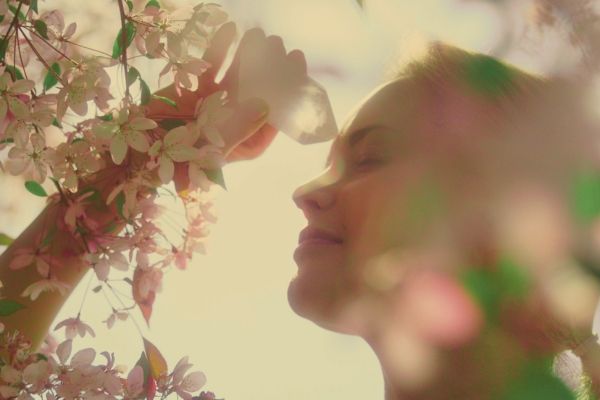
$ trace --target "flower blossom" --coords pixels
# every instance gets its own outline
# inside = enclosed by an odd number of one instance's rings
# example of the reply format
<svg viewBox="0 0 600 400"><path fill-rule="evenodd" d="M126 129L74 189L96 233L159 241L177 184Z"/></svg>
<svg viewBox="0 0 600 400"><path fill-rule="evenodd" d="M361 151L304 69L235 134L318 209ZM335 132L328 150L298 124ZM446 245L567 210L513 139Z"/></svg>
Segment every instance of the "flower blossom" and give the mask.
<svg viewBox="0 0 600 400"><path fill-rule="evenodd" d="M199 371L193 372L186 375L187 370L193 365L188 362L188 357L183 357L177 364L171 374L171 384L174 390L179 396L185 400L191 400L192 396L191 393L199 390L206 382L205 374Z"/></svg>
<svg viewBox="0 0 600 400"><path fill-rule="evenodd" d="M49 152L46 146L44 138L40 135L36 134L31 136L31 142L22 147L16 146L11 148L8 153L8 159L6 163L6 168L8 172L14 175L19 175L30 171L33 180L39 183L43 183L46 178L49 161Z"/></svg>
<svg viewBox="0 0 600 400"><path fill-rule="evenodd" d="M103 111L108 110L108 100L113 98L109 90L111 80L105 68L113 65L118 61L114 60L107 61L97 57L86 57L79 60L79 63L75 66L71 66L63 72L62 78L66 83L59 91L57 95L57 118L61 121L68 107L78 115L85 116L88 111L88 102L93 100L98 108Z"/></svg>
<svg viewBox="0 0 600 400"><path fill-rule="evenodd" d="M85 140L75 140L68 143L61 143L54 149L49 149L48 158L52 161L54 177L60 181L64 187L72 192L76 192L78 187L78 175L94 173L101 168L102 162L98 157L96 153Z"/></svg>
<svg viewBox="0 0 600 400"><path fill-rule="evenodd" d="M93 337L95 337L95 333L91 327L87 324L80 320L79 316L76 318L69 318L62 321L58 323L54 329L55 331L65 327L65 335L67 339L72 339L78 335L84 337L88 333Z"/></svg>
<svg viewBox="0 0 600 400"><path fill-rule="evenodd" d="M132 118L128 110L122 108L113 118L113 120L105 122L96 126L93 130L100 138L110 140L110 152L114 163L120 165L126 157L129 147L143 153L147 152L149 148L148 140L143 132L157 127L156 122L150 119L136 116Z"/></svg>
<svg viewBox="0 0 600 400"><path fill-rule="evenodd" d="M21 269L29 266L33 264L39 274L43 277L47 277L50 270L50 263L51 259L49 254L47 253L48 247L47 245L44 246L23 248L19 248L14 252L14 257L9 264L9 268L13 270Z"/></svg>
<svg viewBox="0 0 600 400"><path fill-rule="evenodd" d="M174 162L183 162L190 161L197 158L199 154L197 149L192 146L193 143L190 143L190 133L186 126L180 126L169 131L165 136L163 140L159 140L154 143L148 152L150 156L157 158L158 170L158 174L164 185L172 180L174 173Z"/></svg>
<svg viewBox="0 0 600 400"><path fill-rule="evenodd" d="M27 116L29 112L29 107L22 101L22 95L31 91L35 86L35 81L24 79L13 81L11 76L8 72L4 72L0 77L0 121L4 120L7 116L9 110L15 118L23 118Z"/></svg>
<svg viewBox="0 0 600 400"><path fill-rule="evenodd" d="M102 321L106 323L108 329L111 329L114 325L117 319L123 321L127 320L129 315L128 313L124 311L120 311L113 309L113 310L109 317L104 321Z"/></svg>
<svg viewBox="0 0 600 400"><path fill-rule="evenodd" d="M48 278L33 283L26 288L25 289L22 294L23 297L30 297L31 300L36 300L41 293L49 291L58 291L63 296L67 294L68 289L70 289L69 285L54 278Z"/></svg>
<svg viewBox="0 0 600 400"><path fill-rule="evenodd" d="M231 118L233 111L231 108L225 107L225 99L226 93L223 91L218 91L199 101L196 105L195 114L197 117L192 129L197 131L197 133L205 137L209 143L219 147L224 147L225 143L220 133L219 128L224 122Z"/></svg>

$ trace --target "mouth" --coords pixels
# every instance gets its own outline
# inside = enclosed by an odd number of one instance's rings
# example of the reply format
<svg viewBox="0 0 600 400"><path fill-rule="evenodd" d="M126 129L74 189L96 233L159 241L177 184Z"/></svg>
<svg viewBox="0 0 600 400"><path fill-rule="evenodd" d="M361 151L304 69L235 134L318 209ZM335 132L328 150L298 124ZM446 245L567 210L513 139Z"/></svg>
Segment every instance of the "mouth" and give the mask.
<svg viewBox="0 0 600 400"><path fill-rule="evenodd" d="M298 243L298 248L311 245L339 245L343 243L343 240L335 233L322 229L308 226L300 232Z"/></svg>

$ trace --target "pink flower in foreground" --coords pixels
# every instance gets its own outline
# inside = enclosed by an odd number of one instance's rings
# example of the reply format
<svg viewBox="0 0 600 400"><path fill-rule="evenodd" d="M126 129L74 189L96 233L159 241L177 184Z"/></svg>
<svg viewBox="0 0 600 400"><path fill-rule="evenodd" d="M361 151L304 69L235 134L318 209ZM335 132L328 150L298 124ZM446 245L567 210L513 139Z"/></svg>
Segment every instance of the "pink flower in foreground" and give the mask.
<svg viewBox="0 0 600 400"><path fill-rule="evenodd" d="M184 357L176 365L172 373L172 385L173 389L179 396L185 400L191 400L192 396L191 393L199 390L206 382L205 374L199 371L193 372L185 375L187 371L192 365L188 363L188 357Z"/></svg>
<svg viewBox="0 0 600 400"><path fill-rule="evenodd" d="M130 115L128 109L121 109L119 113L113 116L113 120L104 122L93 128L93 130L99 137L110 141L110 152L114 163L120 165L126 157L129 147L143 153L147 152L149 148L148 140L143 131L154 129L158 126L155 121L144 117Z"/></svg>
<svg viewBox="0 0 600 400"><path fill-rule="evenodd" d="M43 277L47 277L50 270L50 257L47 253L47 246L40 248L20 248L15 251L13 260L9 264L9 268L13 270L21 269L29 266L33 264L38 272Z"/></svg>
<svg viewBox="0 0 600 400"><path fill-rule="evenodd" d="M22 296L25 297L30 297L32 301L37 299L41 293L51 291L59 291L62 296L66 295L68 290L70 287L69 285L60 281L55 278L48 278L36 282L30 285L23 291Z"/></svg>
<svg viewBox="0 0 600 400"><path fill-rule="evenodd" d="M55 328L55 331L61 328L65 327L65 335L67 339L72 339L79 334L79 336L84 337L88 333L93 337L95 337L95 334L92 328L87 324L81 321L79 317L75 318L69 318L58 323Z"/></svg>
<svg viewBox="0 0 600 400"><path fill-rule="evenodd" d="M184 162L196 159L199 155L198 149L194 148L190 140L191 135L186 126L181 126L171 130L167 133L162 141L158 140L153 144L148 152L149 155L157 158L157 162L159 167L158 174L163 184L169 183L172 179L174 174L174 162Z"/></svg>
<svg viewBox="0 0 600 400"><path fill-rule="evenodd" d="M125 396L132 399L137 398L142 392L144 388L144 375L143 370L141 366L137 365L129 372L125 385Z"/></svg>

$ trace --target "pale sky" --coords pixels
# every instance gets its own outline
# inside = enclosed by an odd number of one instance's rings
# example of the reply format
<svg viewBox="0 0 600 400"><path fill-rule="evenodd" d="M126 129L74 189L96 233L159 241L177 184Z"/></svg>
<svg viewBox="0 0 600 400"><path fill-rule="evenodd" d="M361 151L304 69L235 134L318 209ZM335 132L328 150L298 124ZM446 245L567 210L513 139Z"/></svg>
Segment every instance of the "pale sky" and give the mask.
<svg viewBox="0 0 600 400"><path fill-rule="evenodd" d="M306 223L290 199L293 188L320 172L329 144L302 147L281 134L261 159L227 166L224 170L229 192L219 192L215 201L219 222L213 227L208 244L208 255L195 257L188 270L168 272L155 306L149 338L160 348L171 367L184 355L188 355L195 368L204 371L208 378L207 389L228 400L383 399L383 387L377 360L361 340L328 332L293 314L286 301L287 285L296 270L292 257L298 233ZM227 10L242 27L262 26L268 33L282 36L288 48L300 48L306 53L310 71L328 90L340 126L351 107L383 79L382 74L400 56L412 54L425 39L440 39L475 50L486 51L497 48L503 28L500 14L489 3L445 0L367 0L367 12L361 12L353 0L222 0ZM97 339L78 341L81 348L92 344L97 350L114 352L119 363L132 365L142 350L141 339L131 323L117 323L113 331L107 331L101 322L111 313L102 296L90 294L81 317L95 328ZM11 201L4 196L0 199L0 218L5 232L16 235L31 221L41 205L33 196L11 189ZM71 0L71 14L84 29L99 25L90 21L86 7L101 13L117 4L106 0L87 2ZM544 61L514 50L511 60L526 68L542 71L546 63L553 62L555 53L546 53ZM75 315L81 301L85 279L56 321ZM0 187L22 187L19 183L0 175ZM116 11L105 19L117 28ZM512 10L519 14L528 1L521 1L521 8Z"/></svg>

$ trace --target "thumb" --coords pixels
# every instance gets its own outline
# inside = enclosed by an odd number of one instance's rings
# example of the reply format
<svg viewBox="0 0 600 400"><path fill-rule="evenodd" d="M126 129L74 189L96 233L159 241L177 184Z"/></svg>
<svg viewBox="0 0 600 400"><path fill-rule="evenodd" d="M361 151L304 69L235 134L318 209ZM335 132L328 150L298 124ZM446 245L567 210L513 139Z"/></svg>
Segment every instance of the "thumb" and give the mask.
<svg viewBox="0 0 600 400"><path fill-rule="evenodd" d="M224 150L225 156L236 147L254 134L266 123L269 112L268 104L264 100L257 98L251 98L239 104L235 109L232 116L227 120L221 130L222 137L225 143Z"/></svg>

